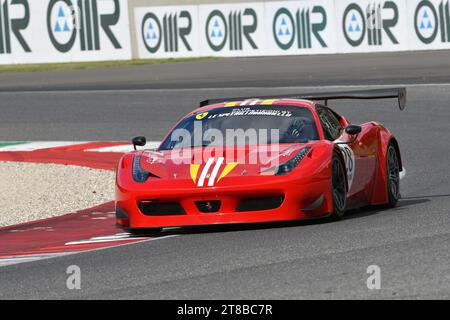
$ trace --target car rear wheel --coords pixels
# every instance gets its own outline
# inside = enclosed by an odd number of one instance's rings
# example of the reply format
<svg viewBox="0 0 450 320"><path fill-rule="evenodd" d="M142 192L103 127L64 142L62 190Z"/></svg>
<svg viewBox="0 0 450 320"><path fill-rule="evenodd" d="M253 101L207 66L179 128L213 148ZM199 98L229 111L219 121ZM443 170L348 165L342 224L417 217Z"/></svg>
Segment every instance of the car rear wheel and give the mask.
<svg viewBox="0 0 450 320"><path fill-rule="evenodd" d="M345 213L346 201L346 185L345 174L346 174L344 166L342 162L338 156L334 154L332 162L332 182L331 186L333 205L333 211L329 217L333 219L338 219L342 217Z"/></svg>
<svg viewBox="0 0 450 320"><path fill-rule="evenodd" d="M400 197L400 183L399 164L398 155L396 149L391 142L388 147L387 152L387 161L386 165L387 177L388 206L391 207L395 207Z"/></svg>

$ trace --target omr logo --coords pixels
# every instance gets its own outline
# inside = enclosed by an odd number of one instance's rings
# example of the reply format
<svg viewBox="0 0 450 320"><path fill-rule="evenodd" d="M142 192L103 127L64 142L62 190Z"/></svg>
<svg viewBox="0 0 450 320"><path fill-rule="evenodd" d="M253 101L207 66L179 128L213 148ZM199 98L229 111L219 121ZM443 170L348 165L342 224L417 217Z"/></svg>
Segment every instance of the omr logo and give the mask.
<svg viewBox="0 0 450 320"><path fill-rule="evenodd" d="M296 43L299 49L307 49L312 48L312 38L315 38L324 49L327 45L320 33L327 27L327 15L325 9L321 6L314 6L312 9L306 8L299 9L294 13L284 7L278 9L273 18L273 32L274 40L281 49L288 50ZM319 22L311 22L313 13L320 19L314 19Z"/></svg>
<svg viewBox="0 0 450 320"><path fill-rule="evenodd" d="M399 44L391 29L397 25L399 16L399 12L397 4L392 1L385 1L383 5L377 2L371 3L365 8L365 12L357 3L352 3L347 6L343 14L343 20L342 25L343 33L347 41L351 46L356 47L362 44L367 35L367 42L369 46L381 46L383 43L383 30L393 44ZM392 18L382 18L385 11L390 11L389 15Z"/></svg>
<svg viewBox="0 0 450 320"><path fill-rule="evenodd" d="M192 28L192 17L189 11L184 10L176 13L165 14L161 21L154 13L150 12L145 15L142 21L141 32L143 42L147 50L151 53L156 53L160 48L163 42L165 52L178 52L180 49L179 39L187 51L192 51L191 45L188 41L187 36L191 34Z"/></svg>
<svg viewBox="0 0 450 320"><path fill-rule="evenodd" d="M54 5L52 9L51 16L51 22L52 32L53 36L57 43L62 44L71 42L72 37L75 37L75 33L73 31L76 27L76 15L75 8L71 4L64 1L59 1L58 5Z"/></svg>
<svg viewBox="0 0 450 320"><path fill-rule="evenodd" d="M364 17L362 11L358 5L353 8L348 7L349 11L344 15L344 27L346 31L345 34L348 38L347 41L351 44L361 43L364 36L365 28L365 22Z"/></svg>
<svg viewBox="0 0 450 320"><path fill-rule="evenodd" d="M282 13L276 18L275 22L276 38L278 41L284 45L286 45L291 41L293 41L292 32L293 34L295 26L294 22L289 15L289 13Z"/></svg>
<svg viewBox="0 0 450 320"><path fill-rule="evenodd" d="M438 31L440 31L441 39L440 39L442 43L450 42L450 20L449 1L443 1L439 2L438 11L431 1L427 0L422 0L417 6L415 11L414 20L415 32L420 41L426 44L432 43L436 38Z"/></svg>
<svg viewBox="0 0 450 320"><path fill-rule="evenodd" d="M142 34L144 39L144 43L150 48L154 48L157 47L160 42L161 34L162 34L159 22L156 18L150 17L148 17L145 21L144 19Z"/></svg>
<svg viewBox="0 0 450 320"><path fill-rule="evenodd" d="M218 48L223 47L222 44L224 44L226 40L227 30L226 21L217 15L215 18L210 20L210 24L207 28L208 31L207 34L208 39L212 45L211 47L214 48ZM238 46L242 47L242 43L239 38L238 41ZM231 19L231 23L235 24L234 23L234 19ZM230 41L232 42L234 46L234 41ZM239 18L240 20L240 15Z"/></svg>
<svg viewBox="0 0 450 320"><path fill-rule="evenodd" d="M99 14L97 2L100 0L50 0L47 12L47 28L50 39L54 47L59 51L64 53L70 51L74 45L78 34L79 35L80 49L83 51L96 51L101 49L100 36L100 26L116 50L122 48L112 31L111 27L117 24L120 18L120 5L119 0L108 0L113 3L114 12L106 14Z"/></svg>
<svg viewBox="0 0 450 320"><path fill-rule="evenodd" d="M239 50L243 50L244 37L253 49L258 49L258 48L251 35L257 30L258 20L257 15L254 9L248 8L243 11L230 11L227 17L219 10L212 11L208 16L206 23L206 38L210 48L215 51L221 51L226 45L228 41L229 50L234 51ZM250 17L252 22L249 24L244 25L243 20L246 16Z"/></svg>
<svg viewBox="0 0 450 320"><path fill-rule="evenodd" d="M24 38L21 32L27 28L30 20L30 12L28 0L6 0L4 1L0 0L0 54L11 54L13 49L11 43L12 36L16 38L22 48L26 52L31 52L31 50ZM15 10L23 12L23 13L21 18L11 18L11 14L10 10Z"/></svg>

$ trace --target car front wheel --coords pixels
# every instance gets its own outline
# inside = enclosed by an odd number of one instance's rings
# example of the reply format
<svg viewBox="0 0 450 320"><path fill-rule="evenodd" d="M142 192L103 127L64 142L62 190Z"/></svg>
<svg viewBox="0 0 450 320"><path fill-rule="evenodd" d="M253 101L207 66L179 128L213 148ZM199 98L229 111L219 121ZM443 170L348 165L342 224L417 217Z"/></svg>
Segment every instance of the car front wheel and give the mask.
<svg viewBox="0 0 450 320"><path fill-rule="evenodd" d="M345 213L346 201L346 183L345 176L346 172L343 164L339 157L335 154L332 160L332 181L331 186L333 205L333 211L329 217L333 219L338 219L342 217Z"/></svg>

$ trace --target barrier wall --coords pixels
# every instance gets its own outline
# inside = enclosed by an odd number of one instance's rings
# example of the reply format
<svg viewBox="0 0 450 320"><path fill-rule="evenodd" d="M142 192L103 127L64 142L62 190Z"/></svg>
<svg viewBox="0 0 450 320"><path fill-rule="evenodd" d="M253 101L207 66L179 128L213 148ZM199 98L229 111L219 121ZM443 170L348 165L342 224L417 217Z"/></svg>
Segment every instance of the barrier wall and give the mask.
<svg viewBox="0 0 450 320"><path fill-rule="evenodd" d="M214 0L14 0L0 0L0 64L17 63L58 62L125 59L138 58L162 58L216 56L253 56L323 54L361 52L450 49L450 15L449 0L320 0L244 2L237 0L224 4Z"/></svg>
<svg viewBox="0 0 450 320"><path fill-rule="evenodd" d="M62 62L108 60L131 59L131 49L128 4L128 0L0 0L0 64Z"/></svg>
<svg viewBox="0 0 450 320"><path fill-rule="evenodd" d="M449 48L450 38L450 13L448 0L398 0L394 1L352 0L311 0L301 1L255 2L214 5L139 7L134 9L136 34L139 58L187 56L250 56L316 54L387 51L445 49Z"/></svg>

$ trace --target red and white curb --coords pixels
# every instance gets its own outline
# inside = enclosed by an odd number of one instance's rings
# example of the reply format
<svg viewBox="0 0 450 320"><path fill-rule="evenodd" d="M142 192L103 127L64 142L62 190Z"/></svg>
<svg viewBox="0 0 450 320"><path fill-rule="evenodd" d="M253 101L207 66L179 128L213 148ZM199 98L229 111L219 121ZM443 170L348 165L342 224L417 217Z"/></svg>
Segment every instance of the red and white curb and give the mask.
<svg viewBox="0 0 450 320"><path fill-rule="evenodd" d="M80 142L53 142L47 141L45 142L0 142L0 161L23 162L48 163L84 166L97 169L115 170L118 161L124 152L128 152L134 149L130 142L106 142L102 141ZM148 142L144 149L152 149L157 148L159 142Z"/></svg>
<svg viewBox="0 0 450 320"><path fill-rule="evenodd" d="M60 150L65 148L70 150L77 146L80 151L89 152L103 152L124 153L132 151L135 148L128 142L103 142L87 141L83 142L69 141L43 141L37 142L10 142L3 146L1 141L0 144L0 152L12 152L27 151L50 150ZM159 146L160 142L154 141L147 142L146 147L139 147L137 148L155 149Z"/></svg>
<svg viewBox="0 0 450 320"><path fill-rule="evenodd" d="M133 243L145 241L152 241L165 239L178 236L176 235L170 235L153 238L147 237L134 237L130 234L126 233L120 233L116 235L101 237L94 237L90 239L70 242L64 244L70 248L76 248L77 245L85 245L102 243L104 245L90 248L82 247L77 250L64 252L36 254L26 254L22 255L18 254L4 257L0 257L0 267L22 263L47 259L91 251L99 250L112 247L117 247Z"/></svg>
<svg viewBox="0 0 450 320"><path fill-rule="evenodd" d="M88 142L59 142L45 141L43 142L22 142L12 143L5 146L0 146L0 152L4 152L25 151L33 151L41 149L46 149L55 148L74 145L80 145Z"/></svg>
<svg viewBox="0 0 450 320"><path fill-rule="evenodd" d="M69 254L83 252L124 245L137 242L163 239L174 235L155 237L136 237L124 232L115 226L115 215L113 201L93 208L52 218L29 222L24 224L0 228L0 267L14 264L51 258ZM0 161L12 161L69 164L109 170L114 170L123 153L133 150L132 146L126 142L14 142L0 143ZM144 149L152 149L158 146L159 142L149 142Z"/></svg>

